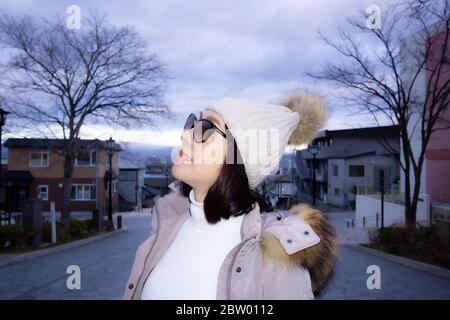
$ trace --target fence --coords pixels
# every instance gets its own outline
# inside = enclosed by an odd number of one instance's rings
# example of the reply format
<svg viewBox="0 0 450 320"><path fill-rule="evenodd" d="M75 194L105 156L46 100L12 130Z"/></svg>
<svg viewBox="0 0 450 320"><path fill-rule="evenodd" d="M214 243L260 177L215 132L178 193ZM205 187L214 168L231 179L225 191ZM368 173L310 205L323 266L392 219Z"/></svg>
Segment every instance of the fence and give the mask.
<svg viewBox="0 0 450 320"><path fill-rule="evenodd" d="M384 201L400 205L404 205L405 203L405 195L403 194L384 194ZM381 201L381 195L380 193L377 193L373 194L368 194L365 196Z"/></svg>
<svg viewBox="0 0 450 320"><path fill-rule="evenodd" d="M10 224L8 225L15 224L21 225L22 223L22 213L20 212L10 212L0 211L0 225L3 225Z"/></svg>
<svg viewBox="0 0 450 320"><path fill-rule="evenodd" d="M364 184L358 184L354 187L356 187L356 194L361 195L367 195L376 194L380 193L379 187L371 186L366 183ZM386 188L385 193L386 194L399 195L400 193L400 185L397 183L392 183Z"/></svg>
<svg viewBox="0 0 450 320"><path fill-rule="evenodd" d="M297 196L293 199L295 203L296 202L302 202L310 204L312 204L312 200L313 200L312 196L304 193L300 193L296 195ZM316 198L315 205L315 207L323 211L328 211L328 206L319 199Z"/></svg>
<svg viewBox="0 0 450 320"><path fill-rule="evenodd" d="M364 228L370 224L374 221L375 221L375 227L377 228L381 227L381 214L377 213L373 216L367 216L369 217L363 216L362 218L358 219L348 219L346 220L346 224L347 228L350 227L355 227L360 226L364 227Z"/></svg>
<svg viewBox="0 0 450 320"><path fill-rule="evenodd" d="M431 218L433 222L437 222L450 223L450 204L445 203L433 202L431 204Z"/></svg>
<svg viewBox="0 0 450 320"><path fill-rule="evenodd" d="M0 225L15 225L13 224L22 225L23 213L21 212L10 212L0 211ZM79 220L93 219L93 211L75 211L70 213L72 218ZM43 211L42 214L42 223L49 223L51 219L51 211ZM56 220L61 222L61 212L57 211L56 214ZM106 213L103 214L106 215Z"/></svg>
<svg viewBox="0 0 450 320"><path fill-rule="evenodd" d="M363 217L369 217L374 216L378 213L381 213L381 203L379 195L357 195L356 200L356 219L362 221ZM389 226L395 224L403 224L405 220L405 207L402 202L389 201L393 199L385 196L383 205L384 209L384 225ZM431 200L428 194L420 194L420 200L417 205L416 221L422 224L429 224L431 221ZM375 223L366 220L366 225L371 226L375 226Z"/></svg>
<svg viewBox="0 0 450 320"><path fill-rule="evenodd" d="M448 193L438 193L440 194L434 193L429 193L431 197L431 199L435 202L442 203L446 203L444 204L450 205L450 194Z"/></svg>

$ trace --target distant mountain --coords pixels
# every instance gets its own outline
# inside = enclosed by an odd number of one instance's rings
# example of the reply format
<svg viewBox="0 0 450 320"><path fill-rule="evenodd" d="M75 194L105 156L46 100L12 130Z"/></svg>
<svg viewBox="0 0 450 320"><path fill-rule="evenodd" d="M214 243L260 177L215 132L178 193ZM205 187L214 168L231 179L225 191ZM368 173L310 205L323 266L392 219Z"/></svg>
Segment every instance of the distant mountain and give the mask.
<svg viewBox="0 0 450 320"><path fill-rule="evenodd" d="M151 157L163 158L170 162L171 158L171 153L174 147L172 146L165 146L153 145L141 143L132 143L129 142L125 143L120 143L123 149L123 151L119 153L119 157L124 159L142 161L147 159Z"/></svg>

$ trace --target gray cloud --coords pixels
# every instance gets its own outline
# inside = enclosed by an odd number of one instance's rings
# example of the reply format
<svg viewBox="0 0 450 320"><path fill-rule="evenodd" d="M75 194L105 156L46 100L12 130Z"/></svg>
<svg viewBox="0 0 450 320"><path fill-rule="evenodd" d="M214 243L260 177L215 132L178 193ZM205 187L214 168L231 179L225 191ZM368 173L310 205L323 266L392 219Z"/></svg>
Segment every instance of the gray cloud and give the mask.
<svg viewBox="0 0 450 320"><path fill-rule="evenodd" d="M80 6L83 15L92 9L107 12L112 23L134 25L149 43L150 50L158 54L168 65L170 74L174 79L170 81L166 99L180 118L177 122L169 124L161 122L162 130L180 128L185 117L194 109L199 109L210 101L227 97L242 97L271 102L277 101L283 91L296 87L311 87L318 91L322 88L330 89L304 76L305 71L320 68L327 61L337 59L334 52L322 44L316 37L319 30L332 37L335 33L338 25L343 25L347 16L374 3L370 0L310 1L255 0L237 1L147 1L89 1L85 0L73 1L28 0L14 1L0 0L0 11L16 15L27 14L46 16L57 13L64 15L68 5L75 4ZM335 122L330 118L327 125L334 128L343 122L342 108L331 113L340 112ZM334 104L331 96L328 103Z"/></svg>

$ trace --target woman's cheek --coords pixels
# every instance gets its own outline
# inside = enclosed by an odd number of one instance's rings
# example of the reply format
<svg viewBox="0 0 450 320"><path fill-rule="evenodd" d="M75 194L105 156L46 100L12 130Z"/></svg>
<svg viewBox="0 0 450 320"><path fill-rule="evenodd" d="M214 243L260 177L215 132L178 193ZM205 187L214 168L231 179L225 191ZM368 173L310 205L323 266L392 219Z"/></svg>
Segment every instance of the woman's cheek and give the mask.
<svg viewBox="0 0 450 320"><path fill-rule="evenodd" d="M215 164L215 162L214 149L215 149L213 144L206 144L208 145L204 145L202 151L200 155L201 159L201 163L205 165L210 165Z"/></svg>

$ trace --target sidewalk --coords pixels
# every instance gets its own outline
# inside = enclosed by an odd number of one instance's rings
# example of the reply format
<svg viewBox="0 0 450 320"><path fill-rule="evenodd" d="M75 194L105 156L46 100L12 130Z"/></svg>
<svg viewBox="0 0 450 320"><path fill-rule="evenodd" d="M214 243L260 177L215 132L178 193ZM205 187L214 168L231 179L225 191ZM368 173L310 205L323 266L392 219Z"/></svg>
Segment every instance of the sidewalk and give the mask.
<svg viewBox="0 0 450 320"><path fill-rule="evenodd" d="M338 244L347 245L353 244L357 245L360 244L368 244L370 239L369 234L376 228L351 227L347 227L346 223L347 219L355 219L355 211L336 211L331 211L323 212L330 220L334 225L336 229L337 235Z"/></svg>
<svg viewBox="0 0 450 320"><path fill-rule="evenodd" d="M328 300L390 300L405 299L446 300L450 299L450 281L438 276L403 265L369 254L351 249L349 247L340 245L338 248L338 261L334 273L322 295L317 299ZM367 285L368 280L371 274L368 270L368 266L377 266L380 268L381 284L381 289L369 289Z"/></svg>
<svg viewBox="0 0 450 320"><path fill-rule="evenodd" d="M377 228L347 227L346 219L355 219L355 211L332 210L325 213L336 228L338 244L338 262L335 275L331 280L326 292L320 299L450 299L450 283L449 272L440 268L410 259L392 255L359 245L370 243L370 234ZM380 267L382 278L382 290L371 290L367 288L366 282L369 275L366 271L369 265L375 265Z"/></svg>
<svg viewBox="0 0 450 320"><path fill-rule="evenodd" d="M124 215L123 224L124 232L119 232L113 236L78 247L29 260L0 267L0 299L121 299L132 265L138 245L143 242L150 232L150 214L132 215ZM66 282L69 276L67 268L73 265L79 266L81 273L81 289L69 290Z"/></svg>
<svg viewBox="0 0 450 320"><path fill-rule="evenodd" d="M120 230L116 230L113 232L106 232L102 233L86 238L73 241L68 243L62 244L52 245L48 244L48 247L38 249L27 252L19 253L6 253L4 254L0 253L0 267L28 260L71 249L89 244L93 242L99 241L125 230L125 227ZM146 208L141 211L118 212L113 214L113 221L117 229L117 218L120 214L123 218L128 217L147 217L151 216L152 212L152 208Z"/></svg>
<svg viewBox="0 0 450 320"><path fill-rule="evenodd" d="M0 254L0 267L26 261L60 252L87 245L94 242L103 240L107 238L115 235L126 230L123 227L122 229L108 232L103 232L99 234L85 238L72 241L67 243L61 244L50 245L50 247L33 250L28 252L12 254Z"/></svg>

